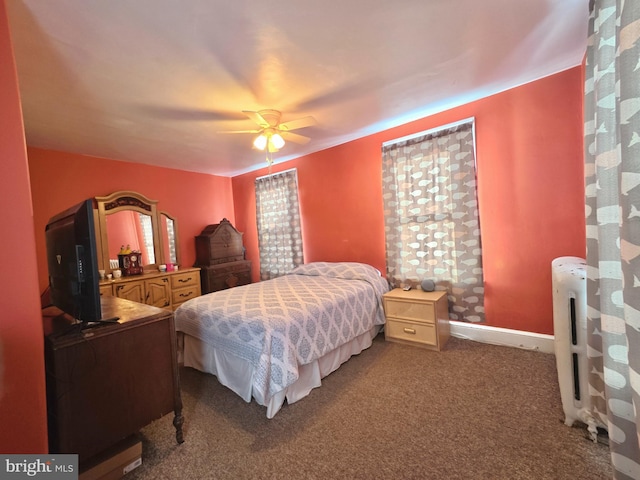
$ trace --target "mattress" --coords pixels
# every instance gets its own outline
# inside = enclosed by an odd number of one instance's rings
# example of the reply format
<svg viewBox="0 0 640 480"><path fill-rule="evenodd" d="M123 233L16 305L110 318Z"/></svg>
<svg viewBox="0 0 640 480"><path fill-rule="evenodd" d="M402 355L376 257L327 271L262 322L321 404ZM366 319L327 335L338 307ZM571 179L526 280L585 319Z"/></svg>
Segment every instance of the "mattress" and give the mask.
<svg viewBox="0 0 640 480"><path fill-rule="evenodd" d="M371 341L385 320L381 297L389 288L388 284L376 269L368 265L352 262L333 263L317 262L297 267L289 274L275 279L208 294L188 301L176 310L176 329L184 335L184 364L215 375L245 400L255 399L260 404L268 407L268 415L274 415L285 398L291 402L307 394L320 380L352 355L371 345Z"/></svg>

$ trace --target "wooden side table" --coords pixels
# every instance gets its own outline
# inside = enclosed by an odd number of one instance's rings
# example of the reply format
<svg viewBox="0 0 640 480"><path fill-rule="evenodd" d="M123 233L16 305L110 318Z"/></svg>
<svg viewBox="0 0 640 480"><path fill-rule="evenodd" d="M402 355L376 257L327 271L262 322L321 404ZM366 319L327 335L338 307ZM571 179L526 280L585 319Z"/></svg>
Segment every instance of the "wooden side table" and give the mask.
<svg viewBox="0 0 640 480"><path fill-rule="evenodd" d="M183 420L177 359L177 346L173 312L163 309L111 296L101 297L102 318L119 317L119 323L98 325L84 329L69 316L52 307L43 310L43 327L45 335L45 355L49 440L49 452L54 453L74 453L79 455L80 467L96 455L111 447L160 417L173 411L177 443L183 443Z"/></svg>
<svg viewBox="0 0 640 480"><path fill-rule="evenodd" d="M444 347L450 335L447 293L442 291L426 292L415 289L407 291L397 288L383 295L383 301L386 318L385 330L385 340L412 345L439 351Z"/></svg>

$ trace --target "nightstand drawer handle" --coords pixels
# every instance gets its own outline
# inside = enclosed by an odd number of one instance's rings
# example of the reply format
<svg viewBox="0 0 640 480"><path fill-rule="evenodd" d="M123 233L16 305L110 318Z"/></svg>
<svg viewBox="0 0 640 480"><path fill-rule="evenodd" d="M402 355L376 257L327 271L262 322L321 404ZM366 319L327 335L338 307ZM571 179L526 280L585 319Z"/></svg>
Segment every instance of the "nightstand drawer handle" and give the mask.
<svg viewBox="0 0 640 480"><path fill-rule="evenodd" d="M405 333L412 334L416 334L416 330L412 328L408 328L406 327L402 329Z"/></svg>

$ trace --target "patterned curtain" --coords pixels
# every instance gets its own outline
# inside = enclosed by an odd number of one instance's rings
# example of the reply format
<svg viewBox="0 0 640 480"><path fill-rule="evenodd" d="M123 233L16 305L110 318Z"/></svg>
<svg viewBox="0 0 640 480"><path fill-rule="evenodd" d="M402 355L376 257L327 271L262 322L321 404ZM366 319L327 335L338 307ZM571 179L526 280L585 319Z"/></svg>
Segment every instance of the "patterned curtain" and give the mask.
<svg viewBox="0 0 640 480"><path fill-rule="evenodd" d="M257 178L255 184L258 237L260 257L260 275L262 281L282 276L303 263L303 256L300 214L299 210L297 180L296 169Z"/></svg>
<svg viewBox="0 0 640 480"><path fill-rule="evenodd" d="M409 283L414 286L427 278L434 281L438 290L448 290L451 319L475 322L484 322L484 293L480 233L477 204L473 122L469 121L383 146L382 179L385 225L387 265L387 277L394 286Z"/></svg>
<svg viewBox="0 0 640 480"><path fill-rule="evenodd" d="M587 319L590 396L594 417L607 426L615 479L640 478L640 261L640 2L627 0L598 0L592 4L586 62L585 103L585 158L587 244Z"/></svg>

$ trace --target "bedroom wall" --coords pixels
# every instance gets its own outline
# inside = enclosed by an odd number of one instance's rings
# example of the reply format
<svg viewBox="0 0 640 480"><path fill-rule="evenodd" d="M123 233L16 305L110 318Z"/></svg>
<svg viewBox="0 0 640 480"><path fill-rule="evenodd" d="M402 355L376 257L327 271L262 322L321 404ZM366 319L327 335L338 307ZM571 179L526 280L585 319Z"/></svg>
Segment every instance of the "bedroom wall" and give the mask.
<svg viewBox="0 0 640 480"><path fill-rule="evenodd" d="M2 316L0 323L0 432L0 453L46 453L48 448L47 440L43 334L37 279L37 271L35 255L35 243L24 132L15 66L9 34L5 1L0 0L0 157L2 165L0 215L4 223L3 233L0 237L0 248L2 252L2 273L0 277L0 309Z"/></svg>
<svg viewBox="0 0 640 480"><path fill-rule="evenodd" d="M207 224L217 223L226 216L233 223L235 220L230 178L201 174L145 165L133 164L120 161L29 147L27 150L31 179L39 284L40 292L48 285L44 229L50 217L87 198L106 195L119 190L134 190L158 202L158 209L169 213L176 218L179 241L180 265L191 266L195 263L195 238Z"/></svg>
<svg viewBox="0 0 640 480"><path fill-rule="evenodd" d="M478 188L486 295L485 304L487 325L546 334L553 334L550 263L555 257L568 255L585 256L585 242L582 124L582 70L579 66L552 76L395 128L310 155L273 166L273 172L296 167L298 175L305 261L363 261L385 272L385 255L381 187L381 146L383 142L474 116L476 121ZM247 257L253 261L253 278L258 279L258 252L255 216L255 178L267 174L267 168L232 178L237 228L244 233Z"/></svg>

